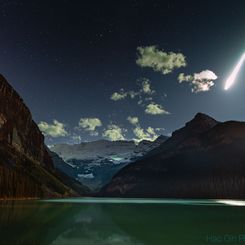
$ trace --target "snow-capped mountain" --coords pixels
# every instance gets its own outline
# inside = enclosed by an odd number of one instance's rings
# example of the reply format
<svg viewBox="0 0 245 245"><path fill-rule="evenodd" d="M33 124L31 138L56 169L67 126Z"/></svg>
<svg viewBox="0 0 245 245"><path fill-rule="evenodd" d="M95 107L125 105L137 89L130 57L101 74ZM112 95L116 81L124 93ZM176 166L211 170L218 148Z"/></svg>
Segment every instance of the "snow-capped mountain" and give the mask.
<svg viewBox="0 0 245 245"><path fill-rule="evenodd" d="M83 142L79 144L72 145L64 144L58 144L50 147L50 150L57 154L51 154L56 167L65 172L72 177L78 180L89 187L94 191L98 190L110 181L113 176L123 167L132 162L140 158L153 149L157 147L168 138L164 136L160 136L153 142L144 140L137 144L133 141L115 141L101 140L90 142Z"/></svg>

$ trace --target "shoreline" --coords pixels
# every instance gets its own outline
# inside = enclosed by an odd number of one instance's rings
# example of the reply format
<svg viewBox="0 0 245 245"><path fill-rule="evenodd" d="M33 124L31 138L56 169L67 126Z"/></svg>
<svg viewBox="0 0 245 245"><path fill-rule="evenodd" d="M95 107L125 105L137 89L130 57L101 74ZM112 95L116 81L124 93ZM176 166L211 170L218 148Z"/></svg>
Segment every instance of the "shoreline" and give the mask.
<svg viewBox="0 0 245 245"><path fill-rule="evenodd" d="M29 200L41 200L41 198L33 198L31 197L27 198L29 197L25 198L24 197L22 198L0 198L0 201L14 201Z"/></svg>

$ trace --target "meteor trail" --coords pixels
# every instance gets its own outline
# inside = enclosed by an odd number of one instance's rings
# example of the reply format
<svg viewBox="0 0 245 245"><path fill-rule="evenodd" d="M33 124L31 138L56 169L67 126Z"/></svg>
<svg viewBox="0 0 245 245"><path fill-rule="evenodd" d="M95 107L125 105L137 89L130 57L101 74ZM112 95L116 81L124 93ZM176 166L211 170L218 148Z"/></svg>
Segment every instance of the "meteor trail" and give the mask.
<svg viewBox="0 0 245 245"><path fill-rule="evenodd" d="M237 75L242 65L245 60L245 53L244 53L237 64L233 71L226 81L225 86L225 88L223 89L227 90L232 86L235 81Z"/></svg>

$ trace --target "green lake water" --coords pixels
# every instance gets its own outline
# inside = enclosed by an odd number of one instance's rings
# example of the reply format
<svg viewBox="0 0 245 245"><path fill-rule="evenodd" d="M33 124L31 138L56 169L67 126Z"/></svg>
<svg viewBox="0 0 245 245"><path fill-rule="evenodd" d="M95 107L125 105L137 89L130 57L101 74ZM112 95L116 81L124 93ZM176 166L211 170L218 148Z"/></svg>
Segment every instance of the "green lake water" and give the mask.
<svg viewBox="0 0 245 245"><path fill-rule="evenodd" d="M191 245L214 244L245 244L245 202L241 201L203 200L196 201L192 200L148 199L116 199L104 198L100 199L92 198L80 198L76 199L45 200L39 201L0 201L0 245L12 245L19 244L27 245L31 244L36 245L44 245L48 244L55 245L109 245L113 244L118 245L165 245Z"/></svg>

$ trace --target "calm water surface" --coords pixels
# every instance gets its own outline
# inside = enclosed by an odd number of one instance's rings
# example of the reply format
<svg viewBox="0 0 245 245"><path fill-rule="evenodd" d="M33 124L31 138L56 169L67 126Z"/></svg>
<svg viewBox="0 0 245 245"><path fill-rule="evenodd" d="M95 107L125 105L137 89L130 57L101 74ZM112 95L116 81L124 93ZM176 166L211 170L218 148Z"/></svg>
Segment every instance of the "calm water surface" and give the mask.
<svg viewBox="0 0 245 245"><path fill-rule="evenodd" d="M189 200L123 199L101 199L89 198L83 199L78 199L45 200L41 201L4 201L0 202L0 245L30 244L41 245L51 244L54 245L90 245L94 244L99 245L108 245L112 244L119 245L165 245L182 245L221 244L245 244L245 202L241 201L211 201L205 200L197 201Z"/></svg>

